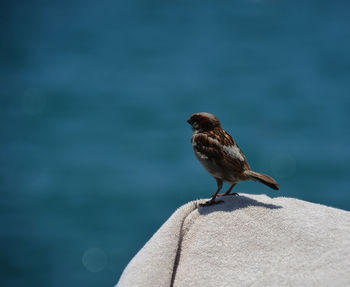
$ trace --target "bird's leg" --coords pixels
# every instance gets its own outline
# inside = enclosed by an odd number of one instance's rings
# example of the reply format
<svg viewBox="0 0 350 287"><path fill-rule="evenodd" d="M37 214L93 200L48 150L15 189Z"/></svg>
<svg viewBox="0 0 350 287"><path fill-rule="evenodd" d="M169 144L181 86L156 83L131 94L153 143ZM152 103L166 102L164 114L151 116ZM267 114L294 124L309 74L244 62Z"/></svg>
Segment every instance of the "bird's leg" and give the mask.
<svg viewBox="0 0 350 287"><path fill-rule="evenodd" d="M217 196L221 196L234 195L238 195L238 193L232 193L232 194L230 193L237 183L232 184L231 186L225 193L217 195Z"/></svg>
<svg viewBox="0 0 350 287"><path fill-rule="evenodd" d="M219 179L216 178L218 188L215 194L213 195L212 196L211 200L210 200L203 204L199 204L203 206L218 204L224 202L222 201L215 201L215 199L222 188L223 184L223 181Z"/></svg>

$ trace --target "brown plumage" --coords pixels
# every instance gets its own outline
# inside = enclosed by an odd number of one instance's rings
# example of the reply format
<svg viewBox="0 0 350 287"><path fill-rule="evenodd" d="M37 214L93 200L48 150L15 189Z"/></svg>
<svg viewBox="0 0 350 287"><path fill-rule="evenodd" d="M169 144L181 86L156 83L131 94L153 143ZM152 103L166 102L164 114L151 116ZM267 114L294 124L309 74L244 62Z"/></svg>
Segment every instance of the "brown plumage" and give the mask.
<svg viewBox="0 0 350 287"><path fill-rule="evenodd" d="M194 133L191 140L195 154L198 159L207 171L216 179L218 187L216 192L206 204L207 205L215 204L215 198L218 196L235 195L230 193L234 186L241 181L247 181L251 180L260 182L275 190L278 190L278 184L275 180L268 176L252 171L244 155L232 137L222 128L219 120L214 115L207 113L198 113L191 116L191 117L187 122L192 126ZM218 195L224 182L230 183L231 187L224 194Z"/></svg>

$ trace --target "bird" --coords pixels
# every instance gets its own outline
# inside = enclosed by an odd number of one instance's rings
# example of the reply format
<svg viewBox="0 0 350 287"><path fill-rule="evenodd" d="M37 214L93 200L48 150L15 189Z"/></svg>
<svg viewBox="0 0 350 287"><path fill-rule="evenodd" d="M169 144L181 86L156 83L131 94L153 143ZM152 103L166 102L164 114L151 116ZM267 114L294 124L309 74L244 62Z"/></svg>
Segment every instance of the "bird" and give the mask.
<svg viewBox="0 0 350 287"><path fill-rule="evenodd" d="M232 195L239 195L231 192L238 182L249 181L257 181L275 190L279 190L279 184L272 178L268 176L251 170L251 169L245 156L233 138L223 129L219 120L215 115L204 112L194 114L186 121L191 125L193 132L191 139L192 146L196 157L211 176L213 176L217 183L217 191L212 195L211 199L202 205L214 205L222 202L221 200L215 201L216 197ZM231 184L230 188L223 194L219 194L224 182Z"/></svg>

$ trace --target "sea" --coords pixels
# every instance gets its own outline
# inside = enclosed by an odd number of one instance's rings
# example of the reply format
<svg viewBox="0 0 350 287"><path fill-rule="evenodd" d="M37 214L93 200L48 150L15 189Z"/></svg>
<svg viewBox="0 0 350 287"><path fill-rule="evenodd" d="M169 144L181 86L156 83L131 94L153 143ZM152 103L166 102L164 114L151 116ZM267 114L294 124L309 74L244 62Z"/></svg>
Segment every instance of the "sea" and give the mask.
<svg viewBox="0 0 350 287"><path fill-rule="evenodd" d="M195 112L209 112L215 114L243 151L253 170L270 175L280 183L280 191L275 191L255 182L244 182L236 186L235 193L265 194L271 197L291 197L350 211L350 31L350 1L303 1L251 0L231 1L83 0L1 1L0 90L0 192L0 286L113 286L130 260L177 208L190 201L209 197L216 189L216 183L195 158L190 141L192 130L186 121Z"/></svg>

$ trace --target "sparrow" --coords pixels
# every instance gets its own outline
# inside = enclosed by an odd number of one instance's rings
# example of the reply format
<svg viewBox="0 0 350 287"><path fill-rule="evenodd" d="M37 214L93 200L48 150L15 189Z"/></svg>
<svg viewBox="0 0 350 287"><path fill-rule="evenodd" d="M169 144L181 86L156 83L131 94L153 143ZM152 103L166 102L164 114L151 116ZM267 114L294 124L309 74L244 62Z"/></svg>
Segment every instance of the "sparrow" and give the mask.
<svg viewBox="0 0 350 287"><path fill-rule="evenodd" d="M252 171L245 156L234 140L221 126L219 119L212 114L203 112L194 114L187 121L192 127L194 133L191 139L194 152L197 158L206 170L216 179L217 185L217 190L212 196L210 200L202 205L214 205L223 201L215 201L217 196L238 195L237 193L230 193L236 184L243 181L257 181L275 190L279 189L279 185L272 177ZM224 182L231 184L230 188L224 194L219 194Z"/></svg>

